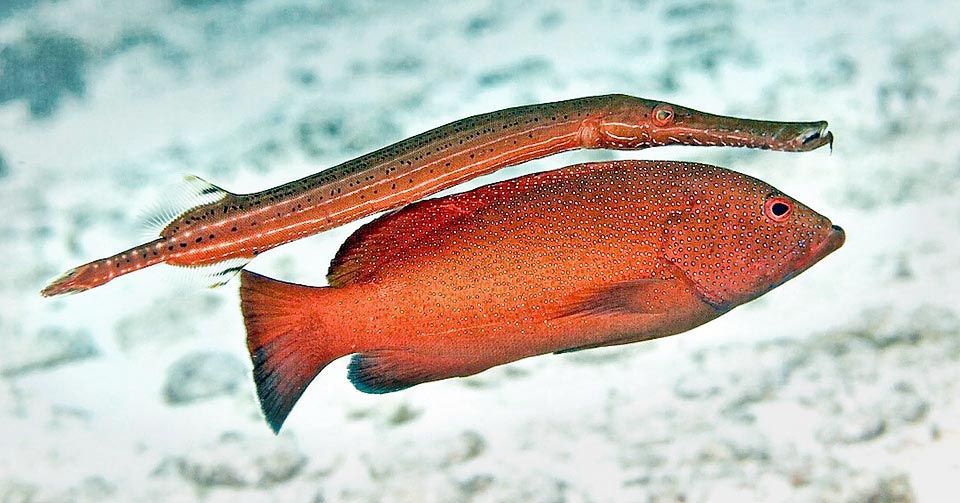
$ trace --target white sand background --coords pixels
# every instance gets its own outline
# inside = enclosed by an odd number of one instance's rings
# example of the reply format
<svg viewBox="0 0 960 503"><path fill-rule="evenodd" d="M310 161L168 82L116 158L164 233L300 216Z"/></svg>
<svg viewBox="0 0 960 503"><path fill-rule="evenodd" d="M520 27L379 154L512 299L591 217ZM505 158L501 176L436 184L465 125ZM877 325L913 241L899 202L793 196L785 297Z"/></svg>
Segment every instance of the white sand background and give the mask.
<svg viewBox="0 0 960 503"><path fill-rule="evenodd" d="M0 196L4 216L0 224L0 503L108 501L697 502L954 502L960 477L960 323L957 310L960 279L960 9L955 2L702 1L474 2L176 1L62 0L27 2L0 18L0 54L30 37L54 33L76 39L89 50L84 96L67 95L49 117L33 117L25 98L0 102ZM466 379L443 381L384 396L362 395L345 380L345 358L328 367L308 389L277 438L258 415L235 283L216 290L190 289L161 266L142 271L80 295L44 300L38 293L48 280L69 267L128 248L142 240L136 215L184 173L194 173L235 192L255 191L301 177L416 133L465 116L510 106L611 92L661 99L710 112L779 120L830 120L836 147L803 154L696 148L566 154L504 170L455 190L586 160L633 158L703 161L759 176L846 228L847 245L804 274L763 297L687 334L639 345L528 359ZM250 264L255 271L308 284L322 284L328 261L359 222L273 250ZM0 79L11 78L13 68L0 68Z"/></svg>

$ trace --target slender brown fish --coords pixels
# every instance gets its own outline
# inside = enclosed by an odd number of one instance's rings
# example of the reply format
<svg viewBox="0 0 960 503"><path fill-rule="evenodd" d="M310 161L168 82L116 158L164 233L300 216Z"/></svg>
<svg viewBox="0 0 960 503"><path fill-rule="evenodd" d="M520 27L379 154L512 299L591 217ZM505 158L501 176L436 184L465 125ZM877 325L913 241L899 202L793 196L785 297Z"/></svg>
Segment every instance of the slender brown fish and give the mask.
<svg viewBox="0 0 960 503"><path fill-rule="evenodd" d="M100 286L116 277L159 263L188 267L211 266L215 284L222 284L256 255L277 246L380 212L401 206L483 174L537 158L579 148L632 150L671 144L743 147L791 151L808 151L833 142L826 122L771 122L714 115L671 104L623 95L606 95L512 108L465 118L418 135L305 178L254 194L232 194L197 178L189 178L201 203L171 215L159 238L129 250L72 269L54 281L41 292L45 296L73 293Z"/></svg>
<svg viewBox="0 0 960 503"><path fill-rule="evenodd" d="M760 180L725 169L691 162L623 161L579 165L505 181L465 193L416 203L364 226L346 241L329 268L329 287L311 287L278 281L246 271L241 274L241 300L258 393L264 414L276 432L315 374L336 358L352 353L348 377L359 390L370 393L392 392L425 382L475 374L491 367L535 355L623 344L680 333L717 317L787 281L843 245L844 231L812 210Z"/></svg>

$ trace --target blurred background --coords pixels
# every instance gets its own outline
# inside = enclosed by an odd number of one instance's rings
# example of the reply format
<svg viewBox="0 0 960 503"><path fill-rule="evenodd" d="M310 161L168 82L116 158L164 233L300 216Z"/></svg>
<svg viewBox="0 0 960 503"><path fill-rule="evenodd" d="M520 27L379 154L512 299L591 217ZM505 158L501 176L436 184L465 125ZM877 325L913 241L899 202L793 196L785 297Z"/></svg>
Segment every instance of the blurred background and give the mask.
<svg viewBox="0 0 960 503"><path fill-rule="evenodd" d="M514 2L238 0L0 0L0 427L0 502L184 501L379 502L730 502L953 502L960 473L960 303L960 202L960 7L950 0L829 2L825 0L754 2L743 0ZM138 214L190 172L234 192L257 191L307 175L422 131L470 115L512 106L614 92L663 100L714 113L779 120L829 120L835 147L802 154L711 148L659 148L636 152L578 152L526 164L456 187L458 191L522 174L589 160L635 158L701 161L739 170L771 183L846 228L847 245L795 280L720 319L680 336L635 345L528 359L468 378L439 382L380 397L357 392L345 378L346 358L333 363L310 386L277 438L259 416L234 281L216 291L193 288L160 266L141 271L80 295L44 300L38 292L51 278L71 267L142 242ZM319 285L338 246L362 221L270 251L254 261L249 269L287 280Z"/></svg>

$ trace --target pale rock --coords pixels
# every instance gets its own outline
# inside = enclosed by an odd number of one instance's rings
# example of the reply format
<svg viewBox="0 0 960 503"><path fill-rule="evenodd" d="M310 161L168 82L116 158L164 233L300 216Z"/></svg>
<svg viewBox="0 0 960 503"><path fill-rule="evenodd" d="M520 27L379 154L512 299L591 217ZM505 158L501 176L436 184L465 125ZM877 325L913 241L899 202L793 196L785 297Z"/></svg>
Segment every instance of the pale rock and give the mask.
<svg viewBox="0 0 960 503"><path fill-rule="evenodd" d="M219 396L230 395L241 389L250 377L246 366L236 357L231 354L222 352L196 352L183 357L172 364L168 369L163 395L166 402L173 405L185 404Z"/></svg>
<svg viewBox="0 0 960 503"><path fill-rule="evenodd" d="M826 444L854 444L873 440L887 431L887 424L884 418L872 410L860 410L853 413L840 416L833 419L818 430L816 436L819 441Z"/></svg>
<svg viewBox="0 0 960 503"><path fill-rule="evenodd" d="M250 438L234 433L226 433L214 444L198 448L188 454L168 460L179 475L199 488L227 487L242 488L256 487L261 488L271 487L288 481L299 475L308 462L308 458L301 452L294 440L287 436Z"/></svg>
<svg viewBox="0 0 960 503"><path fill-rule="evenodd" d="M717 395L721 389L715 377L706 372L693 372L682 375L674 384L674 392L678 397L688 400L702 400L710 398Z"/></svg>
<svg viewBox="0 0 960 503"><path fill-rule="evenodd" d="M4 356L0 363L0 376L9 377L24 375L33 372L47 370L62 365L98 356L99 350L91 335L85 329L71 330L53 326L46 326L35 332L13 331L4 338Z"/></svg>

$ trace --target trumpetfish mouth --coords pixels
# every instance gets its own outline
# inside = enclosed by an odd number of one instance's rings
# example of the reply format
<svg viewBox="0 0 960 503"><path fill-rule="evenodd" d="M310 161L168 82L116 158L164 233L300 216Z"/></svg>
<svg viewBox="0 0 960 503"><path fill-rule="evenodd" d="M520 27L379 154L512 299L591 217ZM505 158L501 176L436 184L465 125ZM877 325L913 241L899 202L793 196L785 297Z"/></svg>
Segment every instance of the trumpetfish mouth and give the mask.
<svg viewBox="0 0 960 503"><path fill-rule="evenodd" d="M831 152L834 138L832 132L828 131L828 123L825 121L820 121L813 127L808 130L801 133L793 142L800 144L798 150L804 151L807 150L813 150L829 143Z"/></svg>

